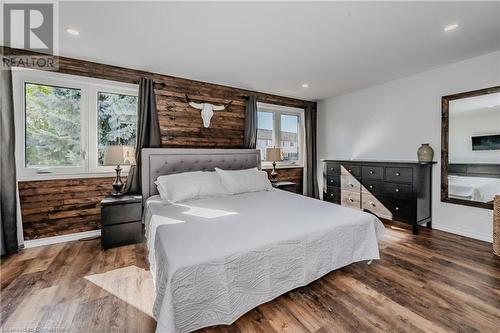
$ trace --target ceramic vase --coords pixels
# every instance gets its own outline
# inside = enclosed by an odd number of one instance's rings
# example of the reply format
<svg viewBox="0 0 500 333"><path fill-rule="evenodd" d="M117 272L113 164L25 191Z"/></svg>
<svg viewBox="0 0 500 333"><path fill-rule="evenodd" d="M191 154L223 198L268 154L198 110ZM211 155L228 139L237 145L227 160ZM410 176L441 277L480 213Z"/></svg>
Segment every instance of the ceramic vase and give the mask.
<svg viewBox="0 0 500 333"><path fill-rule="evenodd" d="M432 162L433 160L434 152L432 148L429 144L425 143L420 146L417 152L418 157L418 161L421 163L425 163Z"/></svg>

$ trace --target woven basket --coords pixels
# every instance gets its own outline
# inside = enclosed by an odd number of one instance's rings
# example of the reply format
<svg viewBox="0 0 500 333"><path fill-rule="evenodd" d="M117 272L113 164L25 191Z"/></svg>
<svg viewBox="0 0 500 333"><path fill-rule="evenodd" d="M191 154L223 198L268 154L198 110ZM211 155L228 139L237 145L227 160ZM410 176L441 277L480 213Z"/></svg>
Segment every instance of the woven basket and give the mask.
<svg viewBox="0 0 500 333"><path fill-rule="evenodd" d="M493 229L493 252L498 256L500 256L500 195L496 195L494 200Z"/></svg>

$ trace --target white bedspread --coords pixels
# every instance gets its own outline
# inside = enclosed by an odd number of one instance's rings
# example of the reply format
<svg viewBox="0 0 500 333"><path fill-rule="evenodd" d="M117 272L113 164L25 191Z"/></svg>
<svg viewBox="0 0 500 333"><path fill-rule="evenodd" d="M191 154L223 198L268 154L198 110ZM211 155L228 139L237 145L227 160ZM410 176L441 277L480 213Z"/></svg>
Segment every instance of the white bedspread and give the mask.
<svg viewBox="0 0 500 333"><path fill-rule="evenodd" d="M147 241L151 268L156 288L156 298L153 311L157 321L157 332L187 332L204 327L219 324L229 324L251 309L297 287L306 285L331 271L357 261L380 259L377 240L382 237L385 229L382 223L372 215L337 205L279 190L273 190L192 201L187 203L169 204L160 201L158 196L148 199L145 217Z"/></svg>
<svg viewBox="0 0 500 333"><path fill-rule="evenodd" d="M500 179L496 178L476 177L470 177L450 175L448 178L448 193L450 197L473 201L486 202L492 201L495 195L500 195Z"/></svg>

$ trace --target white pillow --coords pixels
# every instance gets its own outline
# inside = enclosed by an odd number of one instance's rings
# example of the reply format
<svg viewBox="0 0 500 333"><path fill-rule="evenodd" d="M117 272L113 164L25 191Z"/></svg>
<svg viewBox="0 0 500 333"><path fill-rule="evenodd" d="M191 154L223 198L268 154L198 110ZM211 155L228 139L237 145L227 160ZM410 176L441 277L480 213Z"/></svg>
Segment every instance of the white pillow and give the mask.
<svg viewBox="0 0 500 333"><path fill-rule="evenodd" d="M161 185L158 181L155 181L154 183L156 186L160 196L162 200L166 201L168 200L168 196L166 191Z"/></svg>
<svg viewBox="0 0 500 333"><path fill-rule="evenodd" d="M178 202L188 200L193 200L206 197L219 196L226 194L225 188L223 187L219 176L214 172L195 171L197 172L188 172L169 175L159 176L154 184L156 184L162 200L172 202Z"/></svg>
<svg viewBox="0 0 500 333"><path fill-rule="evenodd" d="M222 183L226 190L231 194L262 191L272 189L272 185L268 178L266 171L260 171L256 168L241 170L224 170L216 168L214 169L220 177Z"/></svg>

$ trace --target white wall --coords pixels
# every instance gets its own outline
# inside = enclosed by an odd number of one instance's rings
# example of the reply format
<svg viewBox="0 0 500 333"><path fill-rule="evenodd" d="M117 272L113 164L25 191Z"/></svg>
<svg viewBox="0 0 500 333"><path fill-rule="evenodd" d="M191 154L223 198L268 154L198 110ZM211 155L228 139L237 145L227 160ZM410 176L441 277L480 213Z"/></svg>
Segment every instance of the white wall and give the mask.
<svg viewBox="0 0 500 333"><path fill-rule="evenodd" d="M475 136L496 134L500 134L500 108L489 108L453 113L450 106L449 127L449 159L450 163L500 163L500 151L496 150L472 151L472 137Z"/></svg>
<svg viewBox="0 0 500 333"><path fill-rule="evenodd" d="M372 87L321 101L318 107L318 159L343 159L416 160L416 152L421 143L430 143L435 151L435 161L440 161L441 109L441 96L500 85L500 51L489 54ZM483 209L440 202L440 163L433 168L433 224L434 228L492 242L492 211ZM320 160L318 166L321 171L323 164ZM322 172L318 172L320 185Z"/></svg>

